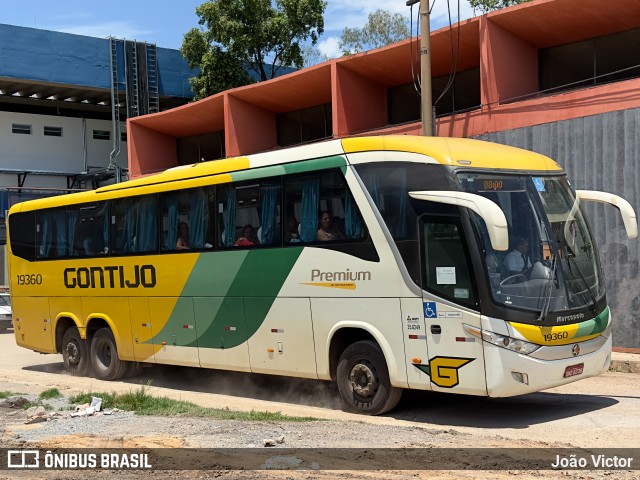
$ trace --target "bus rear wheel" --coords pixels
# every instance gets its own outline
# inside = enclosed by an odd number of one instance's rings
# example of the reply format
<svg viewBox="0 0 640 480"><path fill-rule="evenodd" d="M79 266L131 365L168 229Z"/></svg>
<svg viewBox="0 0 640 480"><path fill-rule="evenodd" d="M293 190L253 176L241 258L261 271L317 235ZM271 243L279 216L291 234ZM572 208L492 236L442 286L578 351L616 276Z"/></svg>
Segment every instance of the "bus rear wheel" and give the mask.
<svg viewBox="0 0 640 480"><path fill-rule="evenodd" d="M66 330L62 339L62 351L64 367L70 374L77 376L84 376L88 374L90 367L89 353L86 340L81 339L78 329L74 326Z"/></svg>
<svg viewBox="0 0 640 480"><path fill-rule="evenodd" d="M119 359L115 340L113 334L109 328L101 328L95 332L91 344L91 363L93 367L96 378L103 380L116 380L122 378L127 372L130 363Z"/></svg>
<svg viewBox="0 0 640 480"><path fill-rule="evenodd" d="M368 340L354 343L345 349L340 358L337 369L337 385L343 401L349 411L371 415L377 415L385 413L393 409L401 398L402 390L391 385L384 355L377 343Z"/></svg>

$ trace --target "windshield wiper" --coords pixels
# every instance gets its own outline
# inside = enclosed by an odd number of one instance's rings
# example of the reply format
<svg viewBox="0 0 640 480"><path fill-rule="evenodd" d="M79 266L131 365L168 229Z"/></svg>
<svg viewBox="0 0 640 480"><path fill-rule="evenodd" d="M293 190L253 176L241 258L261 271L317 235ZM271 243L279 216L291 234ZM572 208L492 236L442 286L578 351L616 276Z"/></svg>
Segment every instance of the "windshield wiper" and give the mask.
<svg viewBox="0 0 640 480"><path fill-rule="evenodd" d="M559 288L559 284L556 273L557 267L557 254L553 253L551 261L550 274L549 280L545 296L545 302L543 307L538 318L538 322L542 322L545 319L549 309L551 301L551 288L552 284L555 284L556 288Z"/></svg>
<svg viewBox="0 0 640 480"><path fill-rule="evenodd" d="M571 261L577 272L579 277L590 296L592 301L591 308L595 314L597 310L597 300L580 269L575 259L575 255L571 252L567 251L566 256L568 260L569 271L571 271Z"/></svg>

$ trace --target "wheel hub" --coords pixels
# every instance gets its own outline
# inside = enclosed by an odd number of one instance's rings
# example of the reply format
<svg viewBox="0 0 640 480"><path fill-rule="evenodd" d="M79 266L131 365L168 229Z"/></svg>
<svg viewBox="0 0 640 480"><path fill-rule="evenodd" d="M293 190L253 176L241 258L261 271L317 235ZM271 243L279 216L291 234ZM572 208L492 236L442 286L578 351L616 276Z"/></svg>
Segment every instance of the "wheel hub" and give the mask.
<svg viewBox="0 0 640 480"><path fill-rule="evenodd" d="M379 382L374 367L367 361L356 364L351 370L349 379L352 390L357 394L366 397L372 397L378 389Z"/></svg>
<svg viewBox="0 0 640 480"><path fill-rule="evenodd" d="M73 342L69 342L66 346L66 353L70 363L76 364L78 363L80 359L79 357L80 355L78 346Z"/></svg>

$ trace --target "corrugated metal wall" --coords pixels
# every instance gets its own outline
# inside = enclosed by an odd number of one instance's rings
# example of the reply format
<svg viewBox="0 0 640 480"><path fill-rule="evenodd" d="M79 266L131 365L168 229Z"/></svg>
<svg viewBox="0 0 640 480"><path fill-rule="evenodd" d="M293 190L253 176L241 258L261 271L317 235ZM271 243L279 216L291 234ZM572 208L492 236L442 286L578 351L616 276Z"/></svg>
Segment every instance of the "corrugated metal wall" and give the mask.
<svg viewBox="0 0 640 480"><path fill-rule="evenodd" d="M549 156L559 162L566 170L573 188L599 190L618 194L630 202L636 211L640 213L640 108L616 112L483 135L475 138L523 148ZM639 267L640 239L631 240L627 239L620 215L615 208L607 205L589 203L585 209L598 245L602 267L606 282L608 301L614 317L614 346L640 347L640 288Z"/></svg>

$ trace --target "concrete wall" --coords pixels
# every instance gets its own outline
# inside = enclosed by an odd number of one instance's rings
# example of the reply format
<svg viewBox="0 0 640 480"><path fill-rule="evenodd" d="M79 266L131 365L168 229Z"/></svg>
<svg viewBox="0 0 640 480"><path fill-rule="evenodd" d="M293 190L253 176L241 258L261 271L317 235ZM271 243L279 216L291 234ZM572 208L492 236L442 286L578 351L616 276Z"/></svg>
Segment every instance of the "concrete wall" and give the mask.
<svg viewBox="0 0 640 480"><path fill-rule="evenodd" d="M0 143L3 147L0 156L0 169L18 169L28 171L36 170L41 171L80 173L86 169L84 152L86 140L86 164L91 167L106 167L109 162L109 154L113 147L112 140L93 140L93 130L112 131L111 121L7 112L0 112ZM66 177L58 177L52 186L45 176L27 177L24 187L59 187L66 188ZM119 165L127 168L128 162L126 142L121 142L121 151L117 159ZM31 134L12 134L12 124L31 125ZM1 175L0 186L17 186L16 176ZM45 136L43 132L45 127L62 127L62 136ZM123 123L122 132L126 131Z"/></svg>
<svg viewBox="0 0 640 480"><path fill-rule="evenodd" d="M640 108L614 112L476 136L476 138L519 147L545 154L555 159L566 169L570 181L574 188L606 191L620 195L630 202L636 211L640 212ZM620 215L614 207L600 204L589 204L585 210L599 249L609 302L614 320L614 346L640 347L640 282L639 273L640 239L629 240L626 236Z"/></svg>

